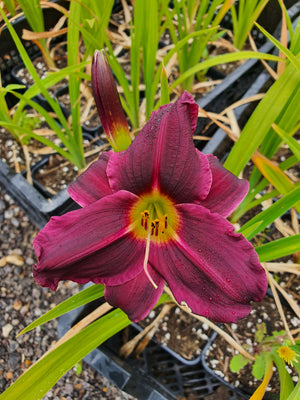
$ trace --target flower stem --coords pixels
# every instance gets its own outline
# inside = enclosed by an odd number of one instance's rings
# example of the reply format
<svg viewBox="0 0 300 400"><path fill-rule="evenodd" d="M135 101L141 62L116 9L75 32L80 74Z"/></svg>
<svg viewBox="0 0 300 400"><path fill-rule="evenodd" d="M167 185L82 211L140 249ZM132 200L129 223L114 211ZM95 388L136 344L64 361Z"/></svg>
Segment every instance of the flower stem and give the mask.
<svg viewBox="0 0 300 400"><path fill-rule="evenodd" d="M164 291L169 295L170 295L182 310L190 314L197 319L203 323L206 323L208 326L214 330L221 336L235 349L246 358L252 361L255 361L255 357L253 356L248 352L238 343L228 334L211 321L204 317L196 315L191 312L189 312L187 307L186 306L182 306L176 302L174 298L170 289L165 286Z"/></svg>

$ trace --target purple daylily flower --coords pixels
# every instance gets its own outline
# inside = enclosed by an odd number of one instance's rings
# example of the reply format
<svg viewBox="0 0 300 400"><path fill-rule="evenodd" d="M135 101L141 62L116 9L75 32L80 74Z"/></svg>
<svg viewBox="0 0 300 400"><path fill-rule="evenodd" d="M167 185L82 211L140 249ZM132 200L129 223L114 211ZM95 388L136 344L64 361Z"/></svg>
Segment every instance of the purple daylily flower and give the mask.
<svg viewBox="0 0 300 400"><path fill-rule="evenodd" d="M33 241L39 261L34 268L34 277L39 284L55 290L60 280L70 280L81 283L92 282L106 284L105 297L108 302L126 312L131 320L136 321L144 318L155 305L167 283L177 302L189 307L193 313L207 317L218 322L234 322L250 313L252 301L262 301L267 287L266 275L251 244L240 234L234 232L234 227L226 218L244 198L248 189L248 182L237 178L225 169L213 155L204 155L194 147L192 136L196 126L198 107L190 94L184 92L176 103L163 106L155 112L128 149L118 153L106 152L68 187L70 195L83 208L52 219Z"/></svg>

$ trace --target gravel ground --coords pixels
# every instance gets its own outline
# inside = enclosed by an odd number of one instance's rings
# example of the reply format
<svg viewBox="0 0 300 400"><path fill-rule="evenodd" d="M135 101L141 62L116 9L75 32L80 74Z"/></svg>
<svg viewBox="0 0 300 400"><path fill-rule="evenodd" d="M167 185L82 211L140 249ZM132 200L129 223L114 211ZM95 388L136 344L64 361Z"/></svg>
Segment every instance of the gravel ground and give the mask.
<svg viewBox="0 0 300 400"><path fill-rule="evenodd" d="M0 312L0 393L8 387L35 361L57 340L56 326L57 322L53 321L26 334L16 338L17 333L34 320L51 308L79 290L79 285L68 282L60 285L55 293L36 284L32 276L32 266L35 261L35 255L31 244L37 230L24 213L6 193L0 188ZM74 369L64 375L61 379L47 394L43 399L68 400L78 399L99 400L103 399L120 400L129 400L134 398L122 392L111 384L83 362L82 371L78 376Z"/></svg>

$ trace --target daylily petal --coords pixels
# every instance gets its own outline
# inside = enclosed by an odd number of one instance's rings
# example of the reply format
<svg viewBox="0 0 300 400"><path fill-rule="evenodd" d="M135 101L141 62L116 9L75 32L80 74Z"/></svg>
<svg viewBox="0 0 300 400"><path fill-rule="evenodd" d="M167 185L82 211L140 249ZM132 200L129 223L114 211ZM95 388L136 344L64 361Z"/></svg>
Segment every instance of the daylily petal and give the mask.
<svg viewBox="0 0 300 400"><path fill-rule="evenodd" d="M111 190L106 172L107 164L111 154L111 152L103 152L100 156L98 160L93 163L68 187L68 191L72 199L76 202L81 206L84 207L108 195L112 194L112 190Z"/></svg>
<svg viewBox="0 0 300 400"><path fill-rule="evenodd" d="M178 232L179 240L164 245L153 247L149 259L154 268L158 270L167 282L178 303L185 302L195 314L203 315L218 322L235 322L249 313L251 309L250 302L263 300L267 287L267 281L265 272L258 262L258 257L251 244L240 234L234 233L232 225L225 219L200 206L192 204L183 204L176 207L181 219L181 227Z"/></svg>
<svg viewBox="0 0 300 400"><path fill-rule="evenodd" d="M211 186L211 174L208 161L205 155L198 156L194 146L192 137L196 124L198 112L198 107L190 94L185 91L176 103L163 106L156 112L152 113L150 120L144 127L131 145L126 151L112 155L108 163L107 173L109 178L110 185L113 191L124 189L136 194L141 194L151 190L156 189L169 196L176 202L192 202L205 199Z"/></svg>
<svg viewBox="0 0 300 400"><path fill-rule="evenodd" d="M205 200L199 202L199 204L207 208L212 212L218 213L224 217L229 216L241 202L247 194L249 188L249 184L247 180L237 178L237 177L223 167L216 157L212 155L207 155L212 175L212 185L209 193ZM202 154L198 151L199 156Z"/></svg>
<svg viewBox="0 0 300 400"><path fill-rule="evenodd" d="M113 286L106 286L105 291L105 298L110 305L121 308L128 316L131 321L136 322L146 317L158 301L163 291L164 285L164 281L160 275L148 265L148 270L152 278L158 287L156 290L150 282L144 271L131 280L121 285Z"/></svg>
<svg viewBox="0 0 300 400"><path fill-rule="evenodd" d="M101 52L97 51L94 54L91 72L91 78L94 98L103 127L109 141L115 151L121 151L127 149L131 142L131 140L128 125L121 103L114 78L105 54L104 49Z"/></svg>
<svg viewBox="0 0 300 400"><path fill-rule="evenodd" d="M128 211L136 200L136 196L124 191L120 191L79 210L75 210L60 217L53 217L43 230L38 234L33 243L39 261L34 268L34 277L39 284L55 290L60 280L70 280L81 283L90 282L113 285L121 284L135 277L143 268L143 262L145 250L145 244L141 241L134 240L132 236L128 231Z"/></svg>

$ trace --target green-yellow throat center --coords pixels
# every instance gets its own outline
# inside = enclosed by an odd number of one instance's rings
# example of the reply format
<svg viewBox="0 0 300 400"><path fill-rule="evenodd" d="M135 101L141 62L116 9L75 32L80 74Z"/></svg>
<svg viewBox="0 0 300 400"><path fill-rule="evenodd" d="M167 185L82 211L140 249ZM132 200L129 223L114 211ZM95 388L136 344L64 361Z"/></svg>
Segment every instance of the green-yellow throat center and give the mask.
<svg viewBox="0 0 300 400"><path fill-rule="evenodd" d="M166 196L158 192L153 192L149 194L142 195L132 208L130 215L131 225L133 229L134 236L138 239L146 240L149 233L151 242L158 244L165 243L174 238L177 230L179 221L178 214L174 206L174 203Z"/></svg>
<svg viewBox="0 0 300 400"><path fill-rule="evenodd" d="M157 245L164 244L175 238L179 223L179 218L173 202L166 196L156 191L140 196L139 200L135 203L130 212L130 225L135 238L141 240L145 240L146 242L145 254L143 266L144 271L150 282L156 289L157 287L156 283L153 280L148 270L148 262L150 250L150 244L153 243Z"/></svg>

